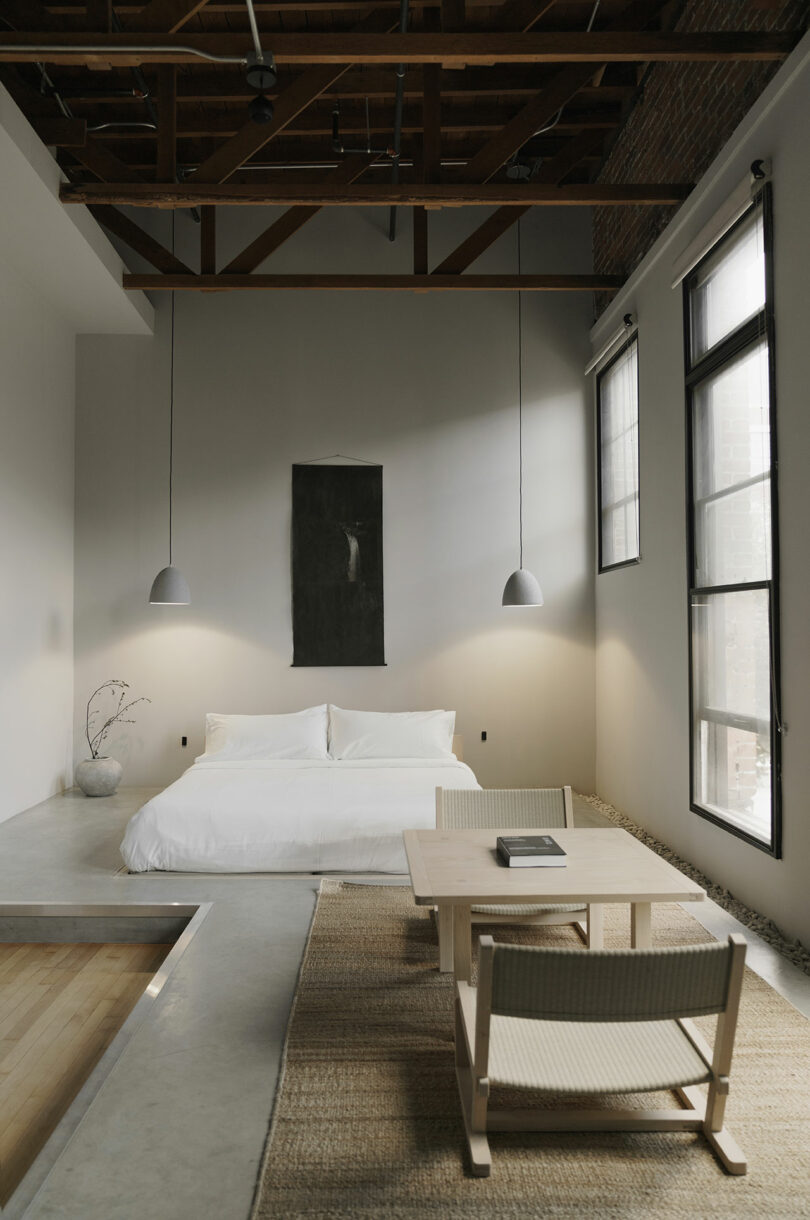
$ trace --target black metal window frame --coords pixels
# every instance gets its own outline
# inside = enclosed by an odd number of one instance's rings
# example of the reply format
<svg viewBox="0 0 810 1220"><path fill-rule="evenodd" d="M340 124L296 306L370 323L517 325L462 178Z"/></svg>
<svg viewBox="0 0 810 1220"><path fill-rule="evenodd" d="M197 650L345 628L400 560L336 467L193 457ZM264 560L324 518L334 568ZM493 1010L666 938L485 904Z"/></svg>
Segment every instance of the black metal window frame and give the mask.
<svg viewBox="0 0 810 1220"><path fill-rule="evenodd" d="M596 377L596 458L597 480L597 506L598 574L638 564L641 560L641 507L640 484L640 426L639 365L637 354L636 375L636 426L637 430L636 463L638 494L638 550L635 556L607 565L603 564L603 515L602 492L603 484L602 461L602 429L601 388L603 379L634 344L638 349L638 330L628 338L614 354L598 371Z"/></svg>
<svg viewBox="0 0 810 1220"><path fill-rule="evenodd" d="M780 629L779 596L778 470L776 418L775 343L773 276L773 217L771 184L766 183L734 225L717 241L684 280L683 291L686 421L687 607L689 687L689 728L690 810L774 858L781 858L782 843ZM768 590L770 663L771 833L767 843L699 804L695 796L695 708L692 606L695 596L759 590ZM733 584L701 586L695 584L696 562L693 426L693 400L696 387L764 339L767 343L769 404L771 579ZM705 263L723 248L758 208L762 207L765 266L765 305L754 317L747 320L692 364L691 292ZM734 728L755 729L762 727L754 717L704 707L705 716Z"/></svg>

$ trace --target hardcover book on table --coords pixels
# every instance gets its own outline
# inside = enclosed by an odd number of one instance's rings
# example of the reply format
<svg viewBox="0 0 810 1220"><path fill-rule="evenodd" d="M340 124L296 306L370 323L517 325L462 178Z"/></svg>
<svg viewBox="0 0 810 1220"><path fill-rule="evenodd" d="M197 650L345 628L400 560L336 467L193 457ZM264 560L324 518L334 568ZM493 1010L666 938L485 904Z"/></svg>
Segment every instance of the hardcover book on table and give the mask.
<svg viewBox="0 0 810 1220"><path fill-rule="evenodd" d="M531 835L529 836L498 836L496 846L501 861L509 867L564 867L568 856L551 835Z"/></svg>

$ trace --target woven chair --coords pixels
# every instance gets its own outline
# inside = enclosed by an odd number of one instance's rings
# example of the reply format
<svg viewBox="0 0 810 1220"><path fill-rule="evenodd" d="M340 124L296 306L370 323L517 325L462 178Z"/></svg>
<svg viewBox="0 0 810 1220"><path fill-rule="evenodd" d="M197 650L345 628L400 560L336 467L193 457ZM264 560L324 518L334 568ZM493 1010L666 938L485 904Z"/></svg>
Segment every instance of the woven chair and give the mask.
<svg viewBox="0 0 810 1220"><path fill-rule="evenodd" d="M746 1173L745 1157L723 1124L745 957L745 938L734 933L727 942L659 949L578 951L494 944L491 936L480 936L478 988L460 980L456 986L456 1070L474 1175L487 1176L491 1170L488 1130L582 1131L701 1130L724 1167L732 1174ZM488 1102L491 1085L558 1095L616 1095L674 1089L685 1109L581 1109L489 1110ZM713 1049L693 1024L692 1016L718 1013ZM707 1096L697 1087L708 1083Z"/></svg>
<svg viewBox="0 0 810 1220"><path fill-rule="evenodd" d="M548 789L436 789L436 825L438 829L551 829L573 827L573 806L571 786ZM595 904L587 907L575 904L537 905L507 905L474 905L471 909L471 923L544 925L553 924L572 924L588 946L602 947L602 907ZM452 908L446 907L439 911L440 970L452 971Z"/></svg>

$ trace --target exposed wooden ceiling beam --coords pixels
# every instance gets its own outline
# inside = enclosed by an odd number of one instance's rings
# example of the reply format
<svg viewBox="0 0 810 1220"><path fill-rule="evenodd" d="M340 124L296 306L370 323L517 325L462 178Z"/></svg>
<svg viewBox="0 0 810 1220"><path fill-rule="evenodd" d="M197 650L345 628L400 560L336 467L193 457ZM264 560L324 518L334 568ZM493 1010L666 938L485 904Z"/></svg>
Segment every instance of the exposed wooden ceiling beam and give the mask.
<svg viewBox="0 0 810 1220"><path fill-rule="evenodd" d="M256 0L254 6L256 14L284 13L308 10L358 10L365 5L372 7L376 0ZM68 0L63 3L58 0L50 0L44 6L47 11L64 23L65 17L82 19L86 12L86 4ZM219 17L244 17L245 9L244 0L210 0L206 6L207 14ZM145 3L126 0L124 3L116 3L115 8L120 17L128 22L145 9ZM410 9L440 8L442 0L409 0ZM498 7L492 0L466 0L467 9ZM388 7L399 9L399 0L387 0ZM21 5L26 0L17 0Z"/></svg>
<svg viewBox="0 0 810 1220"><path fill-rule="evenodd" d="M72 148L85 146L87 142L87 124L84 119L37 116L29 116L29 121L39 137L44 144L59 147Z"/></svg>
<svg viewBox="0 0 810 1220"><path fill-rule="evenodd" d="M158 96L157 101L158 117L156 177L158 181L170 181L175 179L177 171L177 157L176 150L177 138L176 69L174 65L166 64L158 67Z"/></svg>
<svg viewBox="0 0 810 1220"><path fill-rule="evenodd" d="M590 67L572 66L556 73L551 82L545 87L496 133L489 138L461 172L460 180L467 182L486 182L500 169L504 162L529 141L535 132L551 121L558 110L565 105L590 78L592 71Z"/></svg>
<svg viewBox="0 0 810 1220"><path fill-rule="evenodd" d="M331 66L311 68L296 79L276 101L271 123L257 124L248 119L235 134L220 145L195 171L194 183L222 183L287 126L318 97L342 70Z"/></svg>
<svg viewBox="0 0 810 1220"><path fill-rule="evenodd" d="M495 16L492 28L503 32L514 31L528 32L555 4L557 0L507 0L500 7Z"/></svg>
<svg viewBox="0 0 810 1220"><path fill-rule="evenodd" d="M435 268L434 274L457 274L463 272L488 248L528 211L528 207L501 207L493 213ZM533 179L536 183L557 184L586 156L591 152L601 137L592 131L570 140L558 155L543 163L538 174Z"/></svg>
<svg viewBox="0 0 810 1220"><path fill-rule="evenodd" d="M107 184L114 182L132 184L127 189L143 184L142 176L137 170L123 162L101 143L93 142L82 146L70 148L71 155L95 175L107 189L112 189ZM111 202L108 200L101 200L97 202Z"/></svg>
<svg viewBox="0 0 810 1220"><path fill-rule="evenodd" d="M201 209L200 215L201 219L200 228L200 273L204 275L214 275L216 271L216 207L210 206Z"/></svg>
<svg viewBox="0 0 810 1220"><path fill-rule="evenodd" d="M784 58L798 42L799 32L603 32L585 33L406 33L273 33L273 54L279 65L428 63L491 66L497 63L536 63L675 62L774 61ZM177 35L150 34L144 42L132 34L1 32L0 37L0 61L76 64L122 64L130 66L157 63L200 64L200 54L244 58L252 48L249 34L202 34L181 32Z"/></svg>
<svg viewBox="0 0 810 1220"><path fill-rule="evenodd" d="M444 98L453 99L500 96L506 98L533 96L545 83L542 78L543 69L515 65L506 69L480 67L455 71L443 80L442 91ZM200 68L178 76L178 100L180 105L210 102L246 105L255 94L248 86L237 66L217 74ZM132 89L132 80L120 66L102 77L88 77L83 71L75 69L57 75L57 83L88 89L86 93L70 94L71 105L115 104L129 108L142 105L142 99L134 93L117 96L113 90ZM351 69L324 92L323 98L387 100L394 98L396 75L388 69ZM637 87L635 80L623 85L603 85L596 89L586 87L580 95L583 104L619 103ZM422 69L416 68L405 72L404 95L406 99L420 99L422 94ZM276 99L296 77L289 71L279 71L279 84L267 94Z"/></svg>
<svg viewBox="0 0 810 1220"><path fill-rule="evenodd" d="M225 142L194 172L194 183L222 183L264 146L341 75L348 70L348 66L320 65L312 68L297 78L276 101L272 121L265 124L258 124L248 119L238 133ZM390 29L392 22L391 13L374 10L359 23L357 36L367 37L369 30Z"/></svg>
<svg viewBox="0 0 810 1220"><path fill-rule="evenodd" d="M181 108L177 117L177 138L183 140L199 140L209 138L224 138L234 134L242 127L240 110L195 110ZM443 107L440 120L442 133L452 134L473 132L486 133L500 130L514 114L514 106ZM604 130L613 129L620 120L622 111L618 106L610 106L600 110L580 111L566 110L561 120L554 128L555 133L561 134L582 128ZM365 136L368 130L374 135L391 135L391 115L389 107L371 106L371 121L368 129L360 107L351 107L351 114L341 112L341 135ZM287 135L311 138L332 137L331 108L314 105L295 117L284 129ZM114 127L116 120L128 121L119 111L103 117L114 125L92 137L122 143L154 141L155 131L144 128ZM422 131L422 109L412 103L404 109L402 132L407 135ZM173 71L170 65L158 71Z"/></svg>
<svg viewBox="0 0 810 1220"><path fill-rule="evenodd" d="M113 207L105 206L91 206L89 210L96 220L152 265L165 274L193 275L191 269L128 217Z"/></svg>
<svg viewBox="0 0 810 1220"><path fill-rule="evenodd" d="M98 203L165 208L186 208L211 204L294 206L487 206L590 206L679 204L692 190L691 184L577 184L560 187L538 186L533 183L515 184L377 184L354 186L331 186L324 184L264 184L260 186L216 184L187 184L104 183L64 184L59 194L64 203Z"/></svg>
<svg viewBox="0 0 810 1220"><path fill-rule="evenodd" d="M418 275L334 275L328 274L290 275L152 275L124 274L122 283L125 289L195 291L286 290L463 291L539 291L548 292L613 291L623 284L623 277L600 275L475 275L453 276Z"/></svg>
<svg viewBox="0 0 810 1220"><path fill-rule="evenodd" d="M247 274L255 270L277 249L316 214L321 210L319 206L296 206L289 209L243 250L222 270L222 274ZM326 175L322 181L328 183L351 183L361 176L375 158L368 154L359 154L347 158L337 168Z"/></svg>
<svg viewBox="0 0 810 1220"><path fill-rule="evenodd" d="M207 0L150 0L140 11L131 15L126 22L126 32L130 35L145 33L153 34L166 33L172 34L177 32L206 5Z"/></svg>

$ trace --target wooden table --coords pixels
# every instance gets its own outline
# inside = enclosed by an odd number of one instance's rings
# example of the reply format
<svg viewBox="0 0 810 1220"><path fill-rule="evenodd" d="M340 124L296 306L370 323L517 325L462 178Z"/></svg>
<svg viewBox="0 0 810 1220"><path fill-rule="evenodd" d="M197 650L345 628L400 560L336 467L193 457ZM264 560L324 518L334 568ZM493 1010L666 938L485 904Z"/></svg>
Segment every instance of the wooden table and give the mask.
<svg viewBox="0 0 810 1220"><path fill-rule="evenodd" d="M651 946L651 903L704 900L704 890L621 828L588 828L554 829L553 836L568 855L566 867L539 867L509 868L499 863L495 845L497 834L517 835L538 833L536 829L519 828L506 830L411 830L403 832L415 903L439 908L440 970L455 970L457 978L469 981L471 965L471 905L573 903L590 906L591 931L590 948L602 948L601 903L629 903L631 907L631 941L633 948Z"/></svg>

